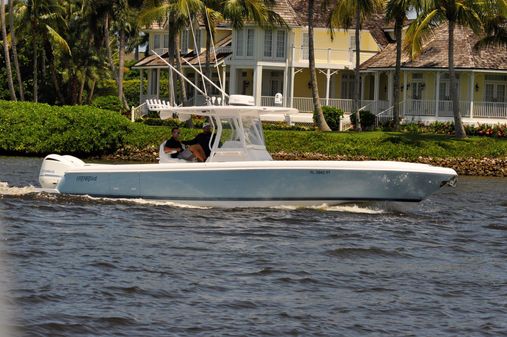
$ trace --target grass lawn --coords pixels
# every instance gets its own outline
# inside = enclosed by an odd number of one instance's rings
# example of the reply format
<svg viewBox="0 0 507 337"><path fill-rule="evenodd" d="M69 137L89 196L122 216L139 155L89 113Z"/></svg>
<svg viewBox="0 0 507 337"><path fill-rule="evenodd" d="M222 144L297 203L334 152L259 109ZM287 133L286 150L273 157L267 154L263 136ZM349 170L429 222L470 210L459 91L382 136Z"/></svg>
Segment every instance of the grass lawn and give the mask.
<svg viewBox="0 0 507 337"><path fill-rule="evenodd" d="M422 134L378 131L358 132L326 133L310 131L265 131L267 148L270 152L307 153L318 153L328 155L365 156L372 159L388 160L403 159L412 160L419 157L450 158L481 158L485 157L494 158L507 158L507 138L471 137L463 140L459 140L451 136L430 134Z"/></svg>
<svg viewBox="0 0 507 337"><path fill-rule="evenodd" d="M442 135L376 131L354 132L334 132L326 133L314 131L274 130L265 130L266 144L269 152L274 153L278 152L295 153L313 153L326 155L365 156L372 159L385 160L394 160L398 159L413 160L419 157L448 158L507 158L507 138L472 137L462 140L458 140L451 136ZM162 141L170 136L170 128L166 127L141 125L136 123L134 127L134 132L127 137L127 143L140 149L150 145L158 146ZM189 139L199 132L199 129L188 129L182 128L182 139Z"/></svg>

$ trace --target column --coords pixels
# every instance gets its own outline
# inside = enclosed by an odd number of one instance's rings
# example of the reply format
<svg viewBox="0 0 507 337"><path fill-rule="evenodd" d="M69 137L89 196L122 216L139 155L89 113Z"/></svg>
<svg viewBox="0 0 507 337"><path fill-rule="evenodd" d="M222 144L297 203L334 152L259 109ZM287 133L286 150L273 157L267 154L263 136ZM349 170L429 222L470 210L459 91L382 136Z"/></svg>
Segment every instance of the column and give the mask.
<svg viewBox="0 0 507 337"><path fill-rule="evenodd" d="M475 73L471 71L470 78L469 96L470 100L470 118L473 119L474 98L474 94L475 78Z"/></svg>
<svg viewBox="0 0 507 337"><path fill-rule="evenodd" d="M407 111L406 112L407 106L407 92L408 90L407 85L408 79L408 75L407 71L404 71L403 84L403 115L406 115Z"/></svg>
<svg viewBox="0 0 507 337"><path fill-rule="evenodd" d="M374 75L374 112L375 114L379 113L379 104L380 78L380 72L375 72Z"/></svg>
<svg viewBox="0 0 507 337"><path fill-rule="evenodd" d="M326 72L326 105L329 106L329 101L330 85L330 81L331 73L329 67Z"/></svg>
<svg viewBox="0 0 507 337"><path fill-rule="evenodd" d="M389 107L391 107L393 106L394 94L394 86L393 88L394 82L394 72L390 71L388 74L388 99Z"/></svg>
<svg viewBox="0 0 507 337"><path fill-rule="evenodd" d="M222 65L222 89L223 91L221 97L222 95L222 105L225 105L225 92L227 92L226 70L226 66L224 62Z"/></svg>
<svg viewBox="0 0 507 337"><path fill-rule="evenodd" d="M139 104L141 104L142 99L144 95L144 71L141 67L140 72L140 93Z"/></svg>
<svg viewBox="0 0 507 337"><path fill-rule="evenodd" d="M435 96L436 100L435 107L435 117L437 117L438 119L439 113L439 105L440 95L439 97L440 91L440 78L441 74L442 73L438 72L436 74Z"/></svg>
<svg viewBox="0 0 507 337"><path fill-rule="evenodd" d="M231 64L230 70L229 89L229 94L236 94L237 92L237 70L236 66L232 65Z"/></svg>
<svg viewBox="0 0 507 337"><path fill-rule="evenodd" d="M260 64L255 67L254 73L254 77L253 82L254 80L253 94L255 101L256 105L261 105L262 85L262 74L263 68Z"/></svg>
<svg viewBox="0 0 507 337"><path fill-rule="evenodd" d="M292 66L291 69L291 77L290 92L291 90L290 97L290 107L293 108L294 102L294 87L295 73L294 66Z"/></svg>
<svg viewBox="0 0 507 337"><path fill-rule="evenodd" d="M156 84L157 82L156 95L159 100L160 98L160 83L161 79L160 74L160 69L157 69L156 73L157 79Z"/></svg>

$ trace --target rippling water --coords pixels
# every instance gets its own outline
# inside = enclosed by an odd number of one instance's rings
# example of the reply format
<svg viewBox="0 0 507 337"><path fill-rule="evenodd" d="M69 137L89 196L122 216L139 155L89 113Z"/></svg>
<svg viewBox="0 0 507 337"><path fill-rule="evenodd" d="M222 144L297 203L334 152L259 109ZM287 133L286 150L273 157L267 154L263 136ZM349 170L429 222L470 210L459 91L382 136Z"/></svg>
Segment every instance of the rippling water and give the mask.
<svg viewBox="0 0 507 337"><path fill-rule="evenodd" d="M419 204L373 204L305 209L222 209L182 207L160 202L130 201L57 196L35 192L40 159L0 157L0 218L1 284L4 300L0 322L14 336L364 336L499 336L507 333L507 178L461 178L456 188L447 188Z"/></svg>

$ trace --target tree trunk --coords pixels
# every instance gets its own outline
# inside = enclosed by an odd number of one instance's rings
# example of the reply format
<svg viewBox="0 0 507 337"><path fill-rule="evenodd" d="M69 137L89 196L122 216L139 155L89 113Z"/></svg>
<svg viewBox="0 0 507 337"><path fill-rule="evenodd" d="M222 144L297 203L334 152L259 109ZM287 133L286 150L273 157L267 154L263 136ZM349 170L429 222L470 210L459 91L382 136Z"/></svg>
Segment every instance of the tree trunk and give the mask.
<svg viewBox="0 0 507 337"><path fill-rule="evenodd" d="M17 101L16 94L14 88L12 72L11 64L10 62L9 47L7 39L7 35L5 11L5 1L1 1L0 8L0 15L3 43L5 59L7 75L9 91L10 92L11 100Z"/></svg>
<svg viewBox="0 0 507 337"><path fill-rule="evenodd" d="M206 26L206 34L205 67L205 73L209 80L211 80L212 76L211 71L211 43L213 36L210 28L210 24L207 15L206 18L205 22ZM203 88L205 92L208 96L210 96L211 84L208 83L210 82L205 81L204 84L205 87ZM197 56L199 55L198 53Z"/></svg>
<svg viewBox="0 0 507 337"><path fill-rule="evenodd" d="M360 18L361 11L361 7L358 1L356 4L355 29L355 55L356 53L355 61L354 92L353 107L353 111L356 115L356 123L355 128L358 132L362 130L361 124L360 111L359 112L360 105L360 101L361 87L360 89L361 81L359 68L360 66L360 26L361 16Z"/></svg>
<svg viewBox="0 0 507 337"><path fill-rule="evenodd" d="M94 91L96 83L96 79L94 78L92 81L91 85L89 86L89 90L87 99L87 103L90 104L92 103L93 99Z"/></svg>
<svg viewBox="0 0 507 337"><path fill-rule="evenodd" d="M174 15L170 14L168 23L169 29L168 36L169 40L168 51L168 63L174 67L175 61L175 39L176 29L174 32L170 31L171 25L174 21ZM174 107L176 104L175 90L174 77L174 73L173 69L169 66L168 81L168 88L170 104Z"/></svg>
<svg viewBox="0 0 507 337"><path fill-rule="evenodd" d="M449 72L450 82L450 92L452 103L455 128L455 134L456 138L466 138L466 133L461 119L457 87L457 81L455 76L454 59L454 38L455 22L450 20L448 26L448 32L449 36L448 47L449 52L448 53Z"/></svg>
<svg viewBox="0 0 507 337"><path fill-rule="evenodd" d="M33 54L34 52L33 61L33 101L37 103L38 101L38 60L37 43L35 37L33 40Z"/></svg>
<svg viewBox="0 0 507 337"><path fill-rule="evenodd" d="M12 54L15 67L16 71L16 79L17 77L19 95L21 100L24 101L24 91L19 64L19 60L17 50L17 46L15 34L14 19L14 3L13 5L14 0L9 0L9 23L11 36Z"/></svg>
<svg viewBox="0 0 507 337"><path fill-rule="evenodd" d="M181 73L183 73L182 65L181 61L180 40L179 35L181 34L178 32L175 37L175 42L176 62L176 66L177 70ZM179 79L179 85L181 101L184 104L187 100L186 88L184 79L180 78Z"/></svg>
<svg viewBox="0 0 507 337"><path fill-rule="evenodd" d="M403 17L397 17L395 23L396 52L396 62L394 80L393 101L393 111L394 127L397 132L399 130L400 122L400 87L401 67L402 45L402 39Z"/></svg>
<svg viewBox="0 0 507 337"><path fill-rule="evenodd" d="M308 0L308 25L309 45L308 43L309 51L309 63L311 82L312 100L313 98L314 111L317 115L317 119L316 122L319 130L327 132L331 130L326 121L321 107L318 89L316 71L314 49L314 29L313 25L314 7L314 0Z"/></svg>
<svg viewBox="0 0 507 337"><path fill-rule="evenodd" d="M129 105L124 94L123 82L124 74L125 57L126 41L125 31L123 27L121 27L119 33L119 61L118 78L117 83L118 81L118 94L120 101L123 105L126 110L129 110Z"/></svg>

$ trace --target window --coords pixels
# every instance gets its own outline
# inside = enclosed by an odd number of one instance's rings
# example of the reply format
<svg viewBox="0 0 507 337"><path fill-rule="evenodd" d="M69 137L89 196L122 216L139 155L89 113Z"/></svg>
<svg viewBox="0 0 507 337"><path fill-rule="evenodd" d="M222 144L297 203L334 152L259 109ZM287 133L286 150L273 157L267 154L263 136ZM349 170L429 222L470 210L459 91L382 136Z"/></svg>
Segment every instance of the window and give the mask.
<svg viewBox="0 0 507 337"><path fill-rule="evenodd" d="M439 100L444 101L449 101L451 100L450 89L450 81L449 74L447 73L442 76L441 77L439 87ZM459 74L456 74L456 82L458 93L459 91Z"/></svg>
<svg viewBox="0 0 507 337"><path fill-rule="evenodd" d="M264 51L263 55L267 58L271 58L274 56L277 58L285 58L286 54L286 32L283 30L264 30Z"/></svg>
<svg viewBox="0 0 507 337"><path fill-rule="evenodd" d="M236 56L242 57L243 56L251 57L254 56L255 34L255 29L244 29L236 31Z"/></svg>
<svg viewBox="0 0 507 337"><path fill-rule="evenodd" d="M485 102L507 102L507 76L503 75L486 75L485 80Z"/></svg>
<svg viewBox="0 0 507 337"><path fill-rule="evenodd" d="M302 59L304 60L308 60L309 58L309 34L307 33L303 33L303 37L302 54Z"/></svg>
<svg viewBox="0 0 507 337"><path fill-rule="evenodd" d="M184 54L188 53L189 41L189 31L187 30L182 30L180 33L180 49L182 54Z"/></svg>
<svg viewBox="0 0 507 337"><path fill-rule="evenodd" d="M160 47L160 36L159 34L155 34L154 37L154 42L153 49L159 49Z"/></svg>
<svg viewBox="0 0 507 337"><path fill-rule="evenodd" d="M270 30L265 30L264 41L264 56L267 57L272 57L272 50L273 36L273 32Z"/></svg>
<svg viewBox="0 0 507 337"><path fill-rule="evenodd" d="M276 57L279 58L285 58L286 48L286 32L283 30L278 30L277 34L276 49Z"/></svg>
<svg viewBox="0 0 507 337"><path fill-rule="evenodd" d="M422 92L424 88L423 75L424 74L418 73L413 73L412 76L411 91L412 89L412 99L417 100L421 100L422 98Z"/></svg>
<svg viewBox="0 0 507 337"><path fill-rule="evenodd" d="M163 48L169 48L169 36L168 34L164 34L164 39Z"/></svg>
<svg viewBox="0 0 507 337"><path fill-rule="evenodd" d="M254 54L254 30L252 29L247 29L247 51L246 56L253 56Z"/></svg>
<svg viewBox="0 0 507 337"><path fill-rule="evenodd" d="M341 75L342 80L341 83L341 98L344 99L352 99L354 96L354 75L353 73L347 74L346 73Z"/></svg>

